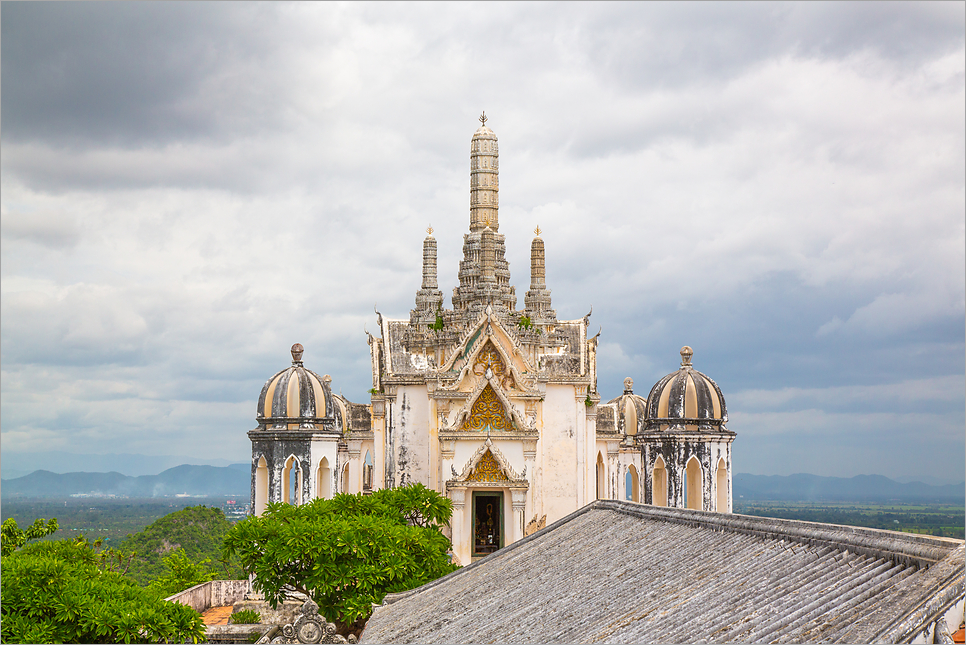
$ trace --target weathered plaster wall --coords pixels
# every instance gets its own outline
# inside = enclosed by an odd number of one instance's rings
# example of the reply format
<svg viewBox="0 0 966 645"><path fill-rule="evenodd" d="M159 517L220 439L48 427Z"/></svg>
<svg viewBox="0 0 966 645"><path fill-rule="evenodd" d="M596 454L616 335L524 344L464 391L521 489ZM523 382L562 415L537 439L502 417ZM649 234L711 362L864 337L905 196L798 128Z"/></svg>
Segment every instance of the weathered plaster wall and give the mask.
<svg viewBox="0 0 966 645"><path fill-rule="evenodd" d="M395 479L393 486L401 486L417 482L428 486L432 484L429 458L430 448L428 426L429 403L424 385L398 386L396 394L391 404L392 412L391 416L390 451L392 455Z"/></svg>
<svg viewBox="0 0 966 645"><path fill-rule="evenodd" d="M575 412L576 404L574 386L548 384L543 406L543 426L541 438L538 446L537 477L542 483L538 508L533 511L538 516L546 514L548 524L566 516L580 506L579 501L583 496L582 486L584 478L581 471L586 468L586 451L578 452L578 431Z"/></svg>

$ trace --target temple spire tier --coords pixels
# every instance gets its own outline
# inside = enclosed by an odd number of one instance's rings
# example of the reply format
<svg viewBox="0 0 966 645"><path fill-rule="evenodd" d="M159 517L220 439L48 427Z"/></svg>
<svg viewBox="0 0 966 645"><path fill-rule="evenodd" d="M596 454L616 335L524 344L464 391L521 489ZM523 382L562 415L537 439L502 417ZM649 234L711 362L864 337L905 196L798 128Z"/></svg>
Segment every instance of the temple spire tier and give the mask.
<svg viewBox="0 0 966 645"><path fill-rule="evenodd" d="M497 137L491 129L483 125L472 136L471 147L470 172L471 176L470 201L470 232L480 232L488 227L496 233L499 229L499 219L498 215L499 203L499 157Z"/></svg>
<svg viewBox="0 0 966 645"><path fill-rule="evenodd" d="M539 236L539 227L534 231L537 235L533 240L531 246L531 281L530 288L525 296L525 314L535 322L555 321L556 317L555 311L551 308L551 291L546 288L545 271L545 247L544 242Z"/></svg>

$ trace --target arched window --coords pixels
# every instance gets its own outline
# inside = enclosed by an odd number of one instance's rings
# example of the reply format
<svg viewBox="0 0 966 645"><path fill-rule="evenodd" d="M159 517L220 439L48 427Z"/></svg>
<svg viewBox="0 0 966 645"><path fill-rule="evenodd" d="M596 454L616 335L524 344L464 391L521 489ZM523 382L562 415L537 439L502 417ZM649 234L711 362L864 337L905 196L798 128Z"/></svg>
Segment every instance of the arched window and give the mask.
<svg viewBox="0 0 966 645"><path fill-rule="evenodd" d="M282 487L283 493L282 502L290 504L297 505L301 503L302 477L302 472L298 461L293 454L286 461L283 467L282 480Z"/></svg>
<svg viewBox="0 0 966 645"><path fill-rule="evenodd" d="M702 510L703 491L702 470L700 465L696 457L692 456L687 463L685 471L685 504L686 508L697 510Z"/></svg>
<svg viewBox="0 0 966 645"><path fill-rule="evenodd" d="M598 454L596 469L596 482L597 480L596 489L596 499L605 499L605 467L601 452Z"/></svg>
<svg viewBox="0 0 966 645"><path fill-rule="evenodd" d="M640 480L638 472L635 466L633 464L629 466L626 485L628 489L626 498L630 501L639 502L640 500Z"/></svg>
<svg viewBox="0 0 966 645"><path fill-rule="evenodd" d="M372 491L373 475L374 468L371 453L367 450L364 461L363 476L363 491Z"/></svg>
<svg viewBox="0 0 966 645"><path fill-rule="evenodd" d="M716 511L720 513L725 513L730 512L728 506L728 482L726 461L722 458L719 458L716 471Z"/></svg>
<svg viewBox="0 0 966 645"><path fill-rule="evenodd" d="M341 483L341 493L350 493L349 486L350 483L349 478L349 465L348 463L344 465L342 470Z"/></svg>
<svg viewBox="0 0 966 645"><path fill-rule="evenodd" d="M262 455L258 460L255 472L255 494L254 507L253 511L255 516L261 516L264 512L267 506L268 498L268 470L265 458Z"/></svg>
<svg viewBox="0 0 966 645"><path fill-rule="evenodd" d="M331 471L327 458L323 457L319 462L316 475L317 486L316 497L326 499L331 497Z"/></svg>
<svg viewBox="0 0 966 645"><path fill-rule="evenodd" d="M668 481L667 472L663 458L660 455L655 462L652 475L652 504L656 506L660 506L664 507L668 506Z"/></svg>

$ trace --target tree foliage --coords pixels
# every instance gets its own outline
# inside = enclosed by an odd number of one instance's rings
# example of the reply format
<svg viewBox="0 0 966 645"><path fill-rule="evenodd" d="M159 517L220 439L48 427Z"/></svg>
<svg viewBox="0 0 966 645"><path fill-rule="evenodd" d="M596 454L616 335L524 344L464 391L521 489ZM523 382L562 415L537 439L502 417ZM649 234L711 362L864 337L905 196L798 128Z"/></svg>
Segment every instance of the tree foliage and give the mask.
<svg viewBox="0 0 966 645"><path fill-rule="evenodd" d="M207 559L197 562L188 557L184 549L180 548L165 557L163 561L167 571L159 577L151 581L148 588L157 593L160 597L165 598L171 596L196 585L218 578L218 573L211 566L211 560Z"/></svg>
<svg viewBox="0 0 966 645"><path fill-rule="evenodd" d="M420 484L376 491L370 496L341 494L331 499L317 499L305 505L270 504L262 517L252 517L234 526L225 539L224 550L226 556L238 555L247 571L254 574L254 585L274 607L287 597L286 588L292 588L308 595L319 605L320 613L343 628L370 615L373 603L379 603L387 593L404 591L433 580L456 569L447 554L450 542L440 531L451 519L452 507L449 500Z"/></svg>
<svg viewBox="0 0 966 645"><path fill-rule="evenodd" d="M183 580L197 579L199 583L216 578L241 579L246 576L237 560L220 563L222 543L231 526L221 509L203 506L197 506L183 509L164 516L137 533L128 535L116 548L134 555L129 575L145 587L160 578L173 582L179 574ZM168 558L180 550L185 554L185 558L196 565L192 572L177 555L169 563ZM170 592L175 593L192 585Z"/></svg>
<svg viewBox="0 0 966 645"><path fill-rule="evenodd" d="M141 587L115 569L125 558L117 558L112 550L98 551L97 546L82 538L34 543L2 556L2 600L0 604L2 641L6 643L55 643L178 642L197 642L204 637L205 629L200 615L188 606L163 601L156 593Z"/></svg>
<svg viewBox="0 0 966 645"><path fill-rule="evenodd" d="M25 529L20 529L15 519L9 518L0 525L0 555L6 556L23 546L28 540L37 539L55 533L58 529L58 524L55 517L47 521L41 518L36 519L33 524Z"/></svg>

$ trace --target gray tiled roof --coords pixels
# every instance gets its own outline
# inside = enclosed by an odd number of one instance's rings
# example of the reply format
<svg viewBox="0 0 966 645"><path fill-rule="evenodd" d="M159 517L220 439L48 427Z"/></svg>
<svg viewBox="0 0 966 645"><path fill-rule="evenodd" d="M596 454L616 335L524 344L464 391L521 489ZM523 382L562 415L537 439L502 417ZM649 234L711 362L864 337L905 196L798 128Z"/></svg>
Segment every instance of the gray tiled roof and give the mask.
<svg viewBox="0 0 966 645"><path fill-rule="evenodd" d="M437 642L460 643L511 642L901 642L910 639L963 595L963 541L862 528L664 508L617 501L598 501L486 558L416 590L387 597L369 621L361 642Z"/></svg>

